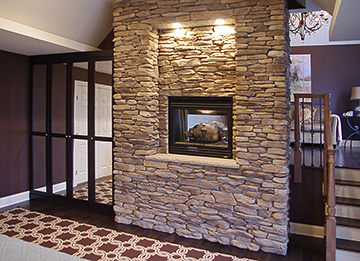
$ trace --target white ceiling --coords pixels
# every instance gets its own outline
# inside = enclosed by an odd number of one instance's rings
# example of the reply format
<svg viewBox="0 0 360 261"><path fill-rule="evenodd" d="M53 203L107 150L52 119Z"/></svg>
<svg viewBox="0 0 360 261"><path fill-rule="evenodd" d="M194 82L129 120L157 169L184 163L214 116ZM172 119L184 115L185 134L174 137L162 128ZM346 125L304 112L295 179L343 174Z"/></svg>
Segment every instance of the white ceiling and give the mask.
<svg viewBox="0 0 360 261"><path fill-rule="evenodd" d="M112 4L113 0L0 0L0 50L3 50L26 55L46 54L70 52L96 50L99 45L112 30L112 15L113 9Z"/></svg>
<svg viewBox="0 0 360 261"><path fill-rule="evenodd" d="M49 54L71 52L97 50L97 46L101 43L110 32L112 28L112 14L113 10L112 5L113 0L0 0L0 50L27 55ZM307 0L307 9L310 8L324 9L333 15L330 33L330 40L360 40L360 17L358 13L360 10L360 0Z"/></svg>
<svg viewBox="0 0 360 261"><path fill-rule="evenodd" d="M360 0L337 0L334 8L333 19L334 22L331 24L330 31L330 41L351 40L360 40L360 14L359 16L360 8Z"/></svg>

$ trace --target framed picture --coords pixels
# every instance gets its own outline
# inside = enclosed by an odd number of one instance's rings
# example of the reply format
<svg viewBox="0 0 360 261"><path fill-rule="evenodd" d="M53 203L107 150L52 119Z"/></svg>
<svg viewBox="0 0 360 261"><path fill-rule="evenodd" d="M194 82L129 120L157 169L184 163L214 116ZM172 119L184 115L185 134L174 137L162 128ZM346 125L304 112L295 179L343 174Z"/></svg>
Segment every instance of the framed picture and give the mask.
<svg viewBox="0 0 360 261"><path fill-rule="evenodd" d="M294 55L290 55L291 63L291 83L290 81L291 102L294 102L294 93L311 93L311 55L309 54L292 54Z"/></svg>

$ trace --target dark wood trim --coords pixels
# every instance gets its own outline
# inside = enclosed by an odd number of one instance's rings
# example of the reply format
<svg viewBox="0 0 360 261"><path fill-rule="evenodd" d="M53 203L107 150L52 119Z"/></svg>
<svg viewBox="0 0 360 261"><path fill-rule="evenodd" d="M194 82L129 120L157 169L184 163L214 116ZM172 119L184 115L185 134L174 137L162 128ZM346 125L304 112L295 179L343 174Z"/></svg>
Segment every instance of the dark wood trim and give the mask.
<svg viewBox="0 0 360 261"><path fill-rule="evenodd" d="M353 241L341 239L336 239L336 245L337 249L345 250L355 252L359 252L360 246L360 242L356 241Z"/></svg>
<svg viewBox="0 0 360 261"><path fill-rule="evenodd" d="M68 199L73 199L73 140L72 136L73 132L73 127L74 105L74 97L73 74L73 65L72 61L67 63L66 84L66 195Z"/></svg>
<svg viewBox="0 0 360 261"><path fill-rule="evenodd" d="M357 228L358 229L360 229L360 220L358 219L349 218L341 217L336 217L337 225L341 226ZM360 251L360 248L359 249Z"/></svg>
<svg viewBox="0 0 360 261"><path fill-rule="evenodd" d="M112 206L98 203L94 202L95 203L90 203L86 201L78 199L74 199L74 198L69 199L59 195L53 194L49 196L47 193L38 191L31 191L30 194L30 200L37 200L49 203L55 206L59 205L91 212L100 213L104 214L102 215L107 215L114 216L114 212L113 211Z"/></svg>
<svg viewBox="0 0 360 261"><path fill-rule="evenodd" d="M34 166L33 161L33 114L33 79L34 81L33 72L34 74L33 66L28 66L30 67L29 74L30 72L29 78L30 82L29 87L30 85L29 98L28 102L29 106L28 111L28 115L29 123L28 121L29 131L29 140L28 138L29 146L28 148L29 152L29 180L29 187L30 191L35 189L34 188L34 174L33 170Z"/></svg>
<svg viewBox="0 0 360 261"><path fill-rule="evenodd" d="M115 178L113 172L112 174L112 205L114 205L115 187ZM115 129L111 128L112 135L111 140L112 138L112 152L113 152L115 147L114 130ZM115 103L115 97L114 99L115 90L114 86L112 89L112 105L116 104ZM114 164L115 160L114 153L112 153L112 170L114 170ZM112 75L114 75L114 61L112 61ZM114 116L112 111L112 124L114 124ZM112 76L112 85L113 87L114 85L114 79Z"/></svg>
<svg viewBox="0 0 360 261"><path fill-rule="evenodd" d="M53 189L52 168L53 163L52 158L52 103L52 64L48 63L46 67L46 122L46 135L45 133L46 139L46 190L49 195L53 193Z"/></svg>
<svg viewBox="0 0 360 261"><path fill-rule="evenodd" d="M95 142L94 138L95 134L95 74L89 72L95 72L95 63L94 59L90 59L88 66L88 199L90 203L95 203Z"/></svg>
<svg viewBox="0 0 360 261"><path fill-rule="evenodd" d="M111 137L106 137L96 136L95 135L94 140L97 141L112 142L113 138Z"/></svg>
<svg viewBox="0 0 360 261"><path fill-rule="evenodd" d="M33 65L40 64L44 64L50 62L55 64L56 63L71 63L88 61L91 57L97 61L112 60L113 58L113 51L111 50L107 50L105 51L81 52L72 53L58 54L44 55L34 56L30 56L30 63Z"/></svg>

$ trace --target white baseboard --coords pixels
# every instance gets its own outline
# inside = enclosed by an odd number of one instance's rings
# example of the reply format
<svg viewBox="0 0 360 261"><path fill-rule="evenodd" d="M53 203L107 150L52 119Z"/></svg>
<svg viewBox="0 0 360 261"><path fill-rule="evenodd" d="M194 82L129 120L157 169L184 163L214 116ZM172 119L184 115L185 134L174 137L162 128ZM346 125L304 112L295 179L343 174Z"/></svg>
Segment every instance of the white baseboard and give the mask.
<svg viewBox="0 0 360 261"><path fill-rule="evenodd" d="M356 169L344 168L335 167L335 177L336 179L352 181L359 181L360 183L360 169Z"/></svg>
<svg viewBox="0 0 360 261"><path fill-rule="evenodd" d="M360 229L353 227L336 226L336 236L337 238L347 240L360 242Z"/></svg>
<svg viewBox="0 0 360 261"><path fill-rule="evenodd" d="M63 183L58 183L53 185L53 193L57 193L63 191L67 190L66 189L66 182L61 182ZM46 192L46 186L39 188L34 189L37 191Z"/></svg>
<svg viewBox="0 0 360 261"><path fill-rule="evenodd" d="M352 146L355 147L360 147L360 140L353 140L352 142ZM346 143L346 147L350 147L351 141L352 140L348 140ZM339 145L342 146L344 146L345 142L345 140L342 140Z"/></svg>
<svg viewBox="0 0 360 261"><path fill-rule="evenodd" d="M28 191L24 192L8 196L0 198L0 208L6 207L12 205L25 201L29 200L30 198L30 193L31 192ZM62 191L66 190L66 182L61 182L63 183L54 184L53 189L53 193L61 192ZM35 190L46 192L46 187L42 187Z"/></svg>
<svg viewBox="0 0 360 261"><path fill-rule="evenodd" d="M0 208L6 207L11 205L19 203L25 201L29 200L30 196L30 195L29 191L25 191L27 192L24 192L8 196L0 198Z"/></svg>
<svg viewBox="0 0 360 261"><path fill-rule="evenodd" d="M311 225L298 223L290 222L290 233L298 235L309 236L311 237L322 238L324 237L324 227L320 226Z"/></svg>
<svg viewBox="0 0 360 261"><path fill-rule="evenodd" d="M354 206L350 206L337 204L336 207L336 217L341 217L357 219L360 217L360 207Z"/></svg>
<svg viewBox="0 0 360 261"><path fill-rule="evenodd" d="M338 183L335 187L335 195L336 197L351 198L356 199L360 199L360 187L344 185L338 185Z"/></svg>
<svg viewBox="0 0 360 261"><path fill-rule="evenodd" d="M336 250L336 261L359 261L360 259L360 254L358 253L353 252L349 251L341 250Z"/></svg>

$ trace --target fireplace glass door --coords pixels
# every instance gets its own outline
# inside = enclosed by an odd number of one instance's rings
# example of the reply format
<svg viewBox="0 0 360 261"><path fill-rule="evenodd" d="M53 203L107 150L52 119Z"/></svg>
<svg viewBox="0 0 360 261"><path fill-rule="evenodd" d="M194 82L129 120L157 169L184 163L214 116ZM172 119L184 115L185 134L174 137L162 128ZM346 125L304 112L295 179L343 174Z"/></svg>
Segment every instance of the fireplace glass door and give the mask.
<svg viewBox="0 0 360 261"><path fill-rule="evenodd" d="M169 97L169 153L228 158L232 158L232 98L187 97Z"/></svg>

